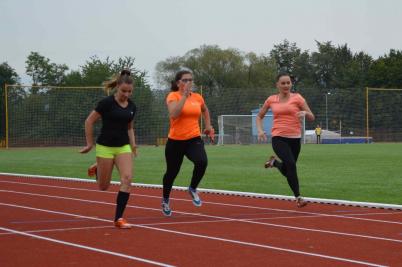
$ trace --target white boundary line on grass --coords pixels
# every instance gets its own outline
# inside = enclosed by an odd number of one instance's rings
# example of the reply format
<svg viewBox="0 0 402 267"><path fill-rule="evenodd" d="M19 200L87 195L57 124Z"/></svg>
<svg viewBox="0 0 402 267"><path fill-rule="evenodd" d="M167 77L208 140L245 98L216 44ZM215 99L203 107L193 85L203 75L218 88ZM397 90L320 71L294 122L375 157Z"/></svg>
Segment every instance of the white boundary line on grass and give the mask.
<svg viewBox="0 0 402 267"><path fill-rule="evenodd" d="M6 232L34 238L47 241L56 243L64 245L78 248L97 252L107 254L124 258L132 260L146 263L154 265L167 267L171 267L174 265L169 265L167 264L154 261L125 254L110 251L96 248L78 244L70 242L68 242L56 239L28 233L7 228L3 227L0 226L0 230L2 230Z"/></svg>
<svg viewBox="0 0 402 267"><path fill-rule="evenodd" d="M172 230L161 228L147 226L143 225L133 224L134 227L142 228L181 235L200 238L207 239L235 244L247 246L257 247L280 251L288 252L296 254L304 255L322 258L339 261L353 263L363 265L379 267L383 267L384 265L377 264L363 261L354 260L346 258L331 256L323 254L314 253L291 249L284 248L261 244L255 243L222 238L212 236L196 234L191 233ZM99 221L108 222L113 222L110 220L100 218L76 214L42 209L6 203L0 203L0 205L12 207L32 210L45 212L50 213L84 218L91 219ZM36 237L27 233L14 231L18 233L17 234L21 233L29 236ZM7 228L0 227L0 231L1 230L7 231Z"/></svg>
<svg viewBox="0 0 402 267"><path fill-rule="evenodd" d="M402 205L381 203L363 202L352 201L331 199L315 198L304 197L305 200L309 202L318 203L351 206L375 208L385 209L402 210ZM197 188L199 189L196 189L200 192L216 194L230 195L246 197L274 199L292 201L294 200L294 197L281 195L267 194L233 191L210 189ZM94 180L78 178L58 177L54 176L50 176L32 175L26 174L4 173L0 172L0 175L5 175L10 176L31 178L52 179L81 182L94 183ZM148 188L154 188L158 189L162 188L162 185L147 184L137 183L132 183L133 186ZM187 190L187 187L173 186L173 189L183 191ZM115 185L119 185L121 183L114 181L110 182Z"/></svg>

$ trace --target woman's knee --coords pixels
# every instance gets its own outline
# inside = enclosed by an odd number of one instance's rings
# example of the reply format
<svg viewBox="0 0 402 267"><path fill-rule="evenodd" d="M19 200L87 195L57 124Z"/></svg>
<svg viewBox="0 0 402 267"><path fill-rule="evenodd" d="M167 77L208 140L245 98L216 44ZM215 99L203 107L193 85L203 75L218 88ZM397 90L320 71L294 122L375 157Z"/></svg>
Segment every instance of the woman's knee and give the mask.
<svg viewBox="0 0 402 267"><path fill-rule="evenodd" d="M128 186L131 185L132 177L130 174L124 174L120 176L121 180L121 184L128 185Z"/></svg>
<svg viewBox="0 0 402 267"><path fill-rule="evenodd" d="M286 162L285 163L287 172L288 171L295 171L296 169L296 162L294 161L288 161Z"/></svg>
<svg viewBox="0 0 402 267"><path fill-rule="evenodd" d="M131 187L131 182L132 180L131 175L126 174L128 175L123 175L121 176L120 191L127 192L129 192Z"/></svg>
<svg viewBox="0 0 402 267"><path fill-rule="evenodd" d="M206 169L208 164L208 161L205 159L200 160L194 161L194 164L196 168L202 169Z"/></svg>

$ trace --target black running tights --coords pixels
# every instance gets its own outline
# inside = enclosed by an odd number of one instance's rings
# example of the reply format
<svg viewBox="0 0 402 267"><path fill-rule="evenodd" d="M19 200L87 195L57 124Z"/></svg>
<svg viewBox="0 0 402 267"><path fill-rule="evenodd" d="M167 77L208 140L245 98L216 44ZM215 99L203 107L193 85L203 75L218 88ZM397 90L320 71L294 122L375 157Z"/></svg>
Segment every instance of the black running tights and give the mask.
<svg viewBox="0 0 402 267"><path fill-rule="evenodd" d="M163 178L163 199L169 199L170 194L174 181L178 174L183 161L185 155L189 160L193 162L194 166L190 187L196 189L205 173L207 166L207 157L202 139L200 137L196 137L188 140L176 140L168 139L165 149L165 156L167 168L166 172Z"/></svg>
<svg viewBox="0 0 402 267"><path fill-rule="evenodd" d="M300 138L288 138L276 136L272 138L272 146L274 151L279 158L283 162L275 161L274 166L278 168L283 175L287 178L287 181L295 197L297 197L300 195L299 188L299 184L297 172L296 164L300 151L301 147Z"/></svg>

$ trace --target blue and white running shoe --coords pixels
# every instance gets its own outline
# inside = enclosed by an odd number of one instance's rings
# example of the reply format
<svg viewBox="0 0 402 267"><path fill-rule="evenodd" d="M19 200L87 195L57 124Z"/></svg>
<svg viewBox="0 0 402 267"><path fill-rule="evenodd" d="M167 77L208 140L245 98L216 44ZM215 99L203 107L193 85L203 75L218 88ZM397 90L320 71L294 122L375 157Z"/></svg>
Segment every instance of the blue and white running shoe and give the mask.
<svg viewBox="0 0 402 267"><path fill-rule="evenodd" d="M171 211L169 204L169 201L167 201L163 200L162 203L162 212L165 216L170 217L172 213L172 209Z"/></svg>
<svg viewBox="0 0 402 267"><path fill-rule="evenodd" d="M200 207L202 204L202 202L196 190L197 189L194 189L190 187L189 186L188 191L189 193L192 198L192 201L195 206Z"/></svg>

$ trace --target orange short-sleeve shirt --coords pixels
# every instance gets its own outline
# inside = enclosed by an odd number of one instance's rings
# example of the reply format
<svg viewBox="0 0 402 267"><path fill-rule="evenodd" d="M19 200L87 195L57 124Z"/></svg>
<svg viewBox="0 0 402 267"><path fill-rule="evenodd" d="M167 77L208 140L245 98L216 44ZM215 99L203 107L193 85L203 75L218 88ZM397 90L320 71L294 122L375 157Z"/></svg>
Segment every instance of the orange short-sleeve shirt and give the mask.
<svg viewBox="0 0 402 267"><path fill-rule="evenodd" d="M176 140L187 140L201 135L200 131L199 120L201 113L201 109L204 105L204 99L200 94L196 93L191 93L191 95L187 98L179 117L174 119L170 117L170 128L168 138ZM166 101L167 104L173 101L179 101L182 97L180 92L176 91L168 94Z"/></svg>
<svg viewBox="0 0 402 267"><path fill-rule="evenodd" d="M304 104L305 100L300 94L294 93L290 93L289 101L283 102L279 102L279 95L273 95L268 97L264 104L265 107L272 110L273 116L272 136L293 137L301 137L301 124L300 120L297 115L297 112L301 111Z"/></svg>

